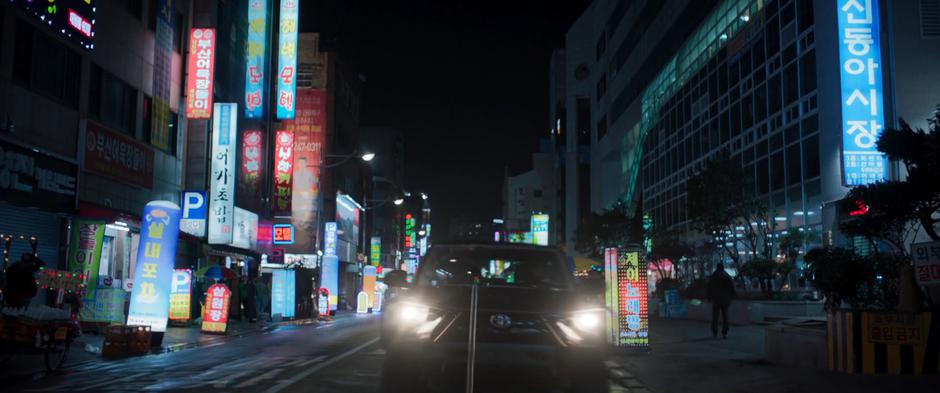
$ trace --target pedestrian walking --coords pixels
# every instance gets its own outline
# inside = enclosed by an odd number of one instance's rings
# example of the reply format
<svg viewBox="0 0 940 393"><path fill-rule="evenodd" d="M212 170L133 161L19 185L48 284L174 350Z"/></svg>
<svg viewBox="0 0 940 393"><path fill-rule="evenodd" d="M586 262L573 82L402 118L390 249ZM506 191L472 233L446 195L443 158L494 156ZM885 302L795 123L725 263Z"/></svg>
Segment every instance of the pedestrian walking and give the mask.
<svg viewBox="0 0 940 393"><path fill-rule="evenodd" d="M713 337L717 338L718 332L718 319L720 313L722 320L722 337L727 338L729 328L728 321L728 310L731 302L735 294L733 280L724 269L723 263L718 263L715 270L708 282L707 294L713 309L711 326Z"/></svg>

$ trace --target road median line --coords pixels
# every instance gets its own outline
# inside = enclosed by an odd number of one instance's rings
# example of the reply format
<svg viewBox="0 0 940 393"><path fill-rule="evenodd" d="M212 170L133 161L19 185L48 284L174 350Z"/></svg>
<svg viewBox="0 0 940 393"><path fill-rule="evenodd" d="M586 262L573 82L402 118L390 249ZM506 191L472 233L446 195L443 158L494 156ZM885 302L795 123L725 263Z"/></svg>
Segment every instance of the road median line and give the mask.
<svg viewBox="0 0 940 393"><path fill-rule="evenodd" d="M302 372L297 374L290 378L282 381L263 392L264 393L276 393L294 384L316 372L330 365L346 358L379 341L378 337L373 339L325 361L314 366Z"/></svg>

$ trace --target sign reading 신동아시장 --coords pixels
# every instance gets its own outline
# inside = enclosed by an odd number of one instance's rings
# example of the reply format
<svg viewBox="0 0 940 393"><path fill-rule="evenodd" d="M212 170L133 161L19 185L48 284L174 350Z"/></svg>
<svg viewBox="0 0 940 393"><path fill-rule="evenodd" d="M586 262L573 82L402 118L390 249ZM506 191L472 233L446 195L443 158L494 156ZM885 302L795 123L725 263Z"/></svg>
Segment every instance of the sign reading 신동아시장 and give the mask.
<svg viewBox="0 0 940 393"><path fill-rule="evenodd" d="M170 296L181 214L181 209L170 201L152 201L145 206L142 216L140 239L127 324L151 326L152 332L165 332L169 312Z"/></svg>
<svg viewBox="0 0 940 393"><path fill-rule="evenodd" d="M876 144L885 125L882 73L882 60L880 42L880 17L877 0L836 0L837 4L841 85L842 143L842 160L843 178L845 186L856 186L870 184L887 179L887 157L877 150Z"/></svg>

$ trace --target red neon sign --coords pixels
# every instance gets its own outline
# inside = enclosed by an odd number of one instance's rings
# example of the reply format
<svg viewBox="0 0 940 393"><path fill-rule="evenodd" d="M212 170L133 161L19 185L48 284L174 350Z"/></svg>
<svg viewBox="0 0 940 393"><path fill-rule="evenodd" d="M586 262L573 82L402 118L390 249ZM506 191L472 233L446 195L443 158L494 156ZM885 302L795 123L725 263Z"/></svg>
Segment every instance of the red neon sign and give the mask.
<svg viewBox="0 0 940 393"><path fill-rule="evenodd" d="M205 332L218 333L223 333L226 331L231 290L223 284L215 284L209 287L206 297L206 302L201 330Z"/></svg>
<svg viewBox="0 0 940 393"><path fill-rule="evenodd" d="M282 131L276 133L275 189L274 198L275 196L275 214L280 215L286 215L291 213L292 188L293 162L294 135L292 131Z"/></svg>
<svg viewBox="0 0 940 393"><path fill-rule="evenodd" d="M849 212L849 216L860 216L867 215L870 209L870 207L866 204L864 200L859 199L855 201L855 204L858 209Z"/></svg>
<svg viewBox="0 0 940 393"><path fill-rule="evenodd" d="M188 59L187 94L187 102L186 111L188 119L210 119L213 104L212 91L215 50L215 29L209 28L198 28L191 31L190 48Z"/></svg>
<svg viewBox="0 0 940 393"><path fill-rule="evenodd" d="M294 243L294 226L287 224L280 224L274 226L274 244L290 244Z"/></svg>

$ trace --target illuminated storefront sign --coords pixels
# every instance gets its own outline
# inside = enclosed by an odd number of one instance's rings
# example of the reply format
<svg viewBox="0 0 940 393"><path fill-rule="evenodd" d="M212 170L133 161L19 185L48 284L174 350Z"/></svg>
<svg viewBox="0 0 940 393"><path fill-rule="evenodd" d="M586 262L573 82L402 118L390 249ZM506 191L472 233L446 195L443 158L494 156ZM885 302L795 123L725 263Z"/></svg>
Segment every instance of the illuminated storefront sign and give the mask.
<svg viewBox="0 0 940 393"><path fill-rule="evenodd" d="M174 269L170 294L170 304L169 319L172 321L188 321L190 318L192 287L192 270L188 269Z"/></svg>
<svg viewBox="0 0 940 393"><path fill-rule="evenodd" d="M547 246L549 243L549 216L546 214L535 214L531 216L531 230L533 238L533 244Z"/></svg>
<svg viewBox="0 0 940 393"><path fill-rule="evenodd" d="M202 237L206 235L206 223L208 206L206 202L206 193L202 191L184 191L182 194L182 217L180 225L180 230L193 236Z"/></svg>
<svg viewBox="0 0 940 393"><path fill-rule="evenodd" d="M142 216L140 239L127 324L150 326L153 332L164 332L166 328L170 302L170 296L181 214L181 209L171 201L152 201L145 206Z"/></svg>
<svg viewBox="0 0 940 393"><path fill-rule="evenodd" d="M370 308L374 307L375 302L376 282L377 271L375 266L366 265L363 269L362 293L363 292L368 295L368 307Z"/></svg>
<svg viewBox="0 0 940 393"><path fill-rule="evenodd" d="M206 302L204 308L203 318L201 330L208 333L224 333L227 328L227 323L230 304L231 290L224 284L218 283L209 287L206 294Z"/></svg>
<svg viewBox="0 0 940 393"><path fill-rule="evenodd" d="M177 132L176 128L171 131L170 126L171 107L170 102L172 77L173 47L173 19L176 13L175 2L171 0L157 0L157 7L153 64L152 105L152 118L150 144L165 151L169 151L170 132Z"/></svg>
<svg viewBox="0 0 940 393"><path fill-rule="evenodd" d="M85 299L94 298L97 285L103 241L106 226L104 221L77 219L73 223L68 264L69 271L83 274L85 289Z"/></svg>
<svg viewBox="0 0 940 393"><path fill-rule="evenodd" d="M277 269L272 272L271 303L271 315L279 314L285 318L292 318L295 314L295 287L296 271L288 269Z"/></svg>
<svg viewBox="0 0 940 393"><path fill-rule="evenodd" d="M289 131L277 131L276 135L275 154L274 207L274 214L280 216L288 216L291 214L292 192L293 160L294 138L293 132Z"/></svg>
<svg viewBox="0 0 940 393"><path fill-rule="evenodd" d="M337 226L336 222L327 222L325 224L324 251L326 255L336 255L337 231Z"/></svg>
<svg viewBox="0 0 940 393"><path fill-rule="evenodd" d="M234 147L236 140L235 131L237 127L237 105L232 103L215 103L214 108L213 119L212 156L210 186L210 193L208 238L209 244L231 244L233 237L235 178L235 164L236 160Z"/></svg>
<svg viewBox="0 0 940 393"><path fill-rule="evenodd" d="M277 119L293 119L295 115L296 95L296 76L298 29L298 16L299 0L280 0L280 7L279 35L278 52L277 97Z"/></svg>
<svg viewBox="0 0 940 393"><path fill-rule="evenodd" d="M416 272L417 268L417 261L418 245L416 231L416 221L412 214L405 214L405 221L404 241L405 249L405 260L408 272L412 274Z"/></svg>
<svg viewBox="0 0 940 393"><path fill-rule="evenodd" d="M242 182L243 188L248 195L256 195L260 198L257 194L260 190L260 183L261 167L263 156L264 146L263 133L259 130L247 130L243 132L242 143L242 160L241 175L239 181Z"/></svg>
<svg viewBox="0 0 940 393"><path fill-rule="evenodd" d="M293 244L295 240L294 233L294 229L293 225L289 224L274 224L273 227L273 244Z"/></svg>
<svg viewBox="0 0 940 393"><path fill-rule="evenodd" d="M215 55L215 44L216 40L215 29L209 28L197 28L190 31L190 52L188 58L187 97L186 115L190 119L210 119L213 102L213 78Z"/></svg>
<svg viewBox="0 0 940 393"><path fill-rule="evenodd" d="M377 266L381 264L381 252L382 246L381 237L377 236L373 236L371 239L370 257L370 261L372 265Z"/></svg>
<svg viewBox="0 0 940 393"><path fill-rule="evenodd" d="M874 183L887 179L887 157L877 150L876 144L879 138L881 130L885 127L880 39L880 18L877 0L837 0L838 16L842 111L842 153L843 179L846 186L856 186Z"/></svg>
<svg viewBox="0 0 940 393"><path fill-rule="evenodd" d="M234 210L233 235L233 240L230 246L246 249L256 249L258 240L258 215L250 211L235 206Z"/></svg>
<svg viewBox="0 0 940 393"><path fill-rule="evenodd" d="M246 63L245 118L261 118L263 114L265 65L265 51L267 27L267 0L250 0L248 6L248 21L249 25L246 46Z"/></svg>
<svg viewBox="0 0 940 393"><path fill-rule="evenodd" d="M617 343L619 312L619 300L618 291L619 283L617 273L617 248L605 248L605 302L607 310L606 323L608 335L608 343L612 344Z"/></svg>
<svg viewBox="0 0 940 393"><path fill-rule="evenodd" d="M616 256L617 302L617 346L644 347L649 345L648 326L648 283L647 262L641 259L639 249L634 248L630 249L618 249Z"/></svg>
<svg viewBox="0 0 940 393"><path fill-rule="evenodd" d="M325 223L324 248L324 254L321 266L321 287L327 290L329 294L329 306L330 310L336 310L338 297L339 259L336 254L337 234L337 225L334 221Z"/></svg>
<svg viewBox="0 0 940 393"><path fill-rule="evenodd" d="M13 0L11 1L36 16L43 24L48 25L51 29L60 33L87 49L94 49L93 38L95 33L96 7L97 0L48 0L44 1L32 0Z"/></svg>

